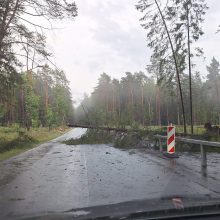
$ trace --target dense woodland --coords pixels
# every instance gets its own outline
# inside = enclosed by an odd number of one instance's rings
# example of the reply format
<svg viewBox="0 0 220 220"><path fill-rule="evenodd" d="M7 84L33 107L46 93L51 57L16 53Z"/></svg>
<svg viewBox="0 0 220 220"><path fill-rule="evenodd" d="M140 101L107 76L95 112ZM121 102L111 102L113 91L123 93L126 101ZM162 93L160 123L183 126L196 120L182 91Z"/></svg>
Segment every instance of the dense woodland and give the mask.
<svg viewBox="0 0 220 220"><path fill-rule="evenodd" d="M0 91L1 95L0 100L0 121L2 125L10 125L14 123L20 124L20 125L29 129L31 127L47 126L49 127L68 124L66 123L73 118L73 106L70 89L69 88L69 83L63 71L51 69L49 66L45 65L44 67L36 72L31 71L20 73L18 80L12 85L8 84L4 85L1 84Z"/></svg>
<svg viewBox="0 0 220 220"><path fill-rule="evenodd" d="M120 126L131 125L135 126L142 125L166 125L170 122L183 125L185 134L187 124L190 125L190 133L193 133L193 125L209 122L213 124L220 124L220 107L219 94L220 82L219 76L219 63L214 57L207 68L207 79L202 79L206 74L198 72L197 65L206 57L202 48L198 47L196 43L204 33L203 28L203 24L208 7L205 0L172 0L164 2L159 0L139 0L136 6L137 10L141 12L143 16L140 20L141 26L145 29L146 33L147 45L152 51L150 63L147 67L146 72L132 73L127 72L120 80L112 79L107 74L102 74L99 80L98 85L91 96L86 96L77 111L77 118L85 123L110 124Z"/></svg>
<svg viewBox="0 0 220 220"><path fill-rule="evenodd" d="M130 125L135 127L139 125L167 125L169 121L178 125L182 124L181 107L178 94L178 90L174 80L166 79L160 79L158 74L155 71L153 74L140 72L132 73L126 72L124 77L119 80L113 79L105 73L100 76L97 87L94 90L90 97L85 95L84 99L76 110L75 115L76 120L83 124L91 124L115 126L125 126ZM210 122L214 124L220 124L220 101L219 97L220 83L220 64L213 56L213 58L209 66L207 66L207 79L203 81L198 73L193 76L192 81L193 107L193 116L195 125L202 125L207 122ZM188 84L189 82L187 74L183 74L181 80L184 93L183 92L184 104L186 107L187 124L191 123L190 122L189 95Z"/></svg>
<svg viewBox="0 0 220 220"><path fill-rule="evenodd" d="M73 118L73 104L70 91L69 84L64 72L51 61L53 54L48 50L46 42L46 32L53 29L52 23L59 20L72 19L77 16L77 7L73 1L41 0L36 0L32 1L26 0L7 0L5 1L0 1L0 93L0 124L4 126L15 124L30 129L31 127L46 126L50 128L53 126L63 125Z"/></svg>
<svg viewBox="0 0 220 220"><path fill-rule="evenodd" d="M113 79L108 75L104 73L100 76L97 86L91 95L85 95L84 99L76 110L74 117L76 122L95 124L121 126L156 125L165 125L169 122L183 125L185 133L187 124L191 125L191 133L193 133L193 124L203 124L209 121L213 124L220 124L220 76L219 63L214 57L207 68L207 79L201 79L206 73L199 73L195 64L195 57L204 58L203 48L196 47L196 43L204 33L202 25L208 8L205 0L171 0L165 3L159 0L138 0L136 8L144 16L139 20L146 33L147 45L152 51L150 62L145 72L127 73L120 79ZM70 122L73 118L73 104L68 81L64 72L57 67L51 60L52 54L47 48L45 32L52 29L53 21L68 19L74 19L77 15L77 6L73 1L41 0L30 1L26 0L9 0L0 2L0 124L5 126L16 123L29 129L33 126L46 126L50 127ZM218 32L218 26L215 31Z"/></svg>

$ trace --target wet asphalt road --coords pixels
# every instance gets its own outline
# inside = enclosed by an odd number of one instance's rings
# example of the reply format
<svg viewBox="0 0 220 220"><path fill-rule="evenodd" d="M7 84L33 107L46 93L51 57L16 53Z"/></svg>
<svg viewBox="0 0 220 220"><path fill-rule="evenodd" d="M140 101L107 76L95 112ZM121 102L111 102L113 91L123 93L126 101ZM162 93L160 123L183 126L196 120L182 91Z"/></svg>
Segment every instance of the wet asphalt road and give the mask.
<svg viewBox="0 0 220 220"><path fill-rule="evenodd" d="M111 204L134 200L169 197L181 195L187 196L200 195L205 196L220 197L220 169L218 169L220 162L220 156L217 154L208 155L208 165L207 176L203 176L200 167L200 158L199 154L184 154L174 162L168 159L162 158L159 154L141 149L125 150L121 150L108 145L88 145L68 146L61 143L64 140L73 137L78 137L86 131L82 129L77 128L58 138L44 144L36 148L1 163L0 164L0 219L12 218L15 216L29 216L42 214L50 212L63 212L76 208L80 208L100 205Z"/></svg>

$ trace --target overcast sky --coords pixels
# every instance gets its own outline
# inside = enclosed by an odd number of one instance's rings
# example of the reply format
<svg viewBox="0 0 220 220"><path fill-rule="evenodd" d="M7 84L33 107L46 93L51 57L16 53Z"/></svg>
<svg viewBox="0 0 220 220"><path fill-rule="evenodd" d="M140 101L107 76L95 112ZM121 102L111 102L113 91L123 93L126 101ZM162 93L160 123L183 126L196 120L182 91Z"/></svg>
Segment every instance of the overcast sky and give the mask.
<svg viewBox="0 0 220 220"><path fill-rule="evenodd" d="M98 79L101 73L105 72L115 78L120 78L127 71L133 72L141 70L144 71L147 64L149 64L149 59L151 54L150 50L146 47L146 33L140 25L139 19L142 15L135 8L136 0L76 0L79 11L78 15L74 21L58 24L61 29L53 31L49 35L48 40L50 48L55 54L55 61L57 65L65 71L67 76L71 83L70 86L72 91L73 99L78 102L82 99L84 93L90 93L96 85ZM220 54L219 50L220 34L215 34L217 28L220 23L220 0L208 0L208 5L210 8L206 15L206 20L204 24L205 35L198 42L199 46L203 47L205 52L206 60L197 62L198 68L204 77L206 74L206 67L210 62L211 59L214 55L220 62Z"/></svg>

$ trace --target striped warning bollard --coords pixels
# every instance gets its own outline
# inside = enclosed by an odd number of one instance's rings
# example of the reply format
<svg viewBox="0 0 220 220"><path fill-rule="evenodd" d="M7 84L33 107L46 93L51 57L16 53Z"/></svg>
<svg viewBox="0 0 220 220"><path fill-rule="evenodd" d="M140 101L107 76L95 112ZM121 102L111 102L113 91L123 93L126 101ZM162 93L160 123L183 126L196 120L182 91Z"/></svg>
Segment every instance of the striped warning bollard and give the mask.
<svg viewBox="0 0 220 220"><path fill-rule="evenodd" d="M167 153L171 154L175 153L175 125L174 127L171 123L167 128Z"/></svg>

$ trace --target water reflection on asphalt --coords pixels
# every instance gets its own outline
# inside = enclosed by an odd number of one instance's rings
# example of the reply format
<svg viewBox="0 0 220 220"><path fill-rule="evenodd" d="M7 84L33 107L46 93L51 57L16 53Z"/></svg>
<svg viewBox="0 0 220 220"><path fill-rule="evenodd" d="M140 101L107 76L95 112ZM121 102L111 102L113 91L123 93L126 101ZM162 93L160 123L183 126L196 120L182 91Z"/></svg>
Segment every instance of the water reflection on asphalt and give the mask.
<svg viewBox="0 0 220 220"><path fill-rule="evenodd" d="M99 205L110 204L139 199L162 198L162 197L183 195L188 196L199 195L219 197L220 190L219 181L220 175L218 167L220 162L220 158L218 154L208 155L208 175L205 179L201 174L200 159L198 154L182 154L180 158L175 161L171 161L160 157L148 151L135 149L126 151L118 149L108 145L88 145L68 146L60 142L71 137L78 137L84 133L86 129L73 129L68 133L29 152L12 159L4 163L0 164L0 170L4 169L8 172L16 167L11 165L16 161L21 164L16 173L7 181L2 176L2 185L0 189L0 216L24 215L48 212L60 212L71 209ZM5 170L4 175L7 176Z"/></svg>

